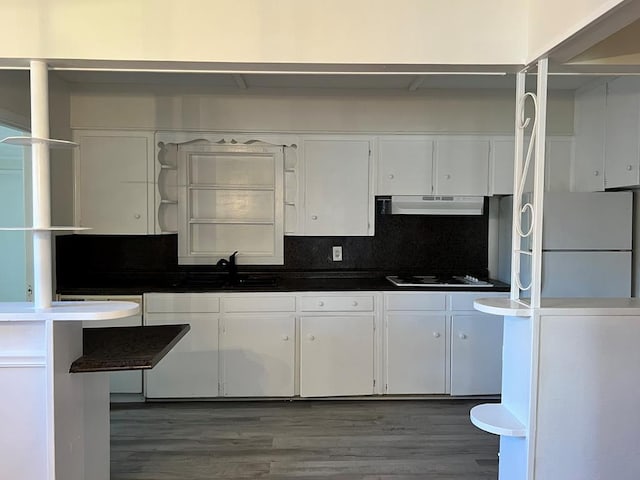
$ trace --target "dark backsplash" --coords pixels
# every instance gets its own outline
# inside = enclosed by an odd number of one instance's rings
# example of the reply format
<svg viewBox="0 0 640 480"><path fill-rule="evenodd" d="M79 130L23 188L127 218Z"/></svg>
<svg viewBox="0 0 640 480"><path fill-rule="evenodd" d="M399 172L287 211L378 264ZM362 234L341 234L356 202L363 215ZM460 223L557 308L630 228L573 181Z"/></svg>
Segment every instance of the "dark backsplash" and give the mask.
<svg viewBox="0 0 640 480"><path fill-rule="evenodd" d="M349 271L389 273L426 273L487 275L488 261L488 206L485 200L485 214L481 216L376 215L375 237L305 237L286 236L284 240L285 265L280 266L241 266L242 270L261 271L304 272ZM213 270L213 266L179 266L177 262L177 235L81 235L59 236L56 240L57 285L74 285L76 281L109 273L129 273L133 275L160 275L191 270ZM332 262L332 248L335 244L343 247L343 262Z"/></svg>

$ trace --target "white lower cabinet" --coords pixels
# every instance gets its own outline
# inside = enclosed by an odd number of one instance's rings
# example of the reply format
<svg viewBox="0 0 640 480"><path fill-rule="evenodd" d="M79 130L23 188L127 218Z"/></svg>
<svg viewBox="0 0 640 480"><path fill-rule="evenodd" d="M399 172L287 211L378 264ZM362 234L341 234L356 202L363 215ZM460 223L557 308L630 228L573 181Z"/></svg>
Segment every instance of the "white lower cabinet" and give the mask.
<svg viewBox="0 0 640 480"><path fill-rule="evenodd" d="M374 315L332 315L330 316L301 316L300 321L300 397L316 397L362 395L370 395L374 393Z"/></svg>
<svg viewBox="0 0 640 480"><path fill-rule="evenodd" d="M219 299L213 294L147 294L145 298L145 325L190 324L190 330L154 368L145 372L145 397L150 398L197 398L216 397L219 393L218 343Z"/></svg>
<svg viewBox="0 0 640 480"><path fill-rule="evenodd" d="M394 313L386 315L386 372L387 376L385 394L444 394L446 387L446 326L447 320L445 315L432 315L421 313Z"/></svg>
<svg viewBox="0 0 640 480"><path fill-rule="evenodd" d="M189 324L191 329L155 368L144 373L144 391L147 398L274 397L317 397L380 395L479 395L500 394L501 381L502 318L473 311L473 302L477 297L503 296L507 294L464 292L373 292L273 293L257 292L238 294L228 293L176 294L154 293L145 295L144 325Z"/></svg>
<svg viewBox="0 0 640 480"><path fill-rule="evenodd" d="M221 327L220 350L222 374L221 383L221 395L229 397L286 397L294 395L295 364L295 317L290 314L274 315L270 313L250 316L230 315L223 318Z"/></svg>
<svg viewBox="0 0 640 480"><path fill-rule="evenodd" d="M502 317L478 313L469 312L464 314L453 313L451 327L451 384L450 391L451 395L492 395L501 393L503 322Z"/></svg>

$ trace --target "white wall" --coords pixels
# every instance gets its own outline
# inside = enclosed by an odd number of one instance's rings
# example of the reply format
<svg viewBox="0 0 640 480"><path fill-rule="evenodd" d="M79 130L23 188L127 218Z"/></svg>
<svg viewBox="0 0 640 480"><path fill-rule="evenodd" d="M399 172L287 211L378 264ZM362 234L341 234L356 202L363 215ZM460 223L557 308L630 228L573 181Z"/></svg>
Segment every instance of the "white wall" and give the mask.
<svg viewBox="0 0 640 480"><path fill-rule="evenodd" d="M0 123L8 124L26 130L30 130L30 96L29 75L28 71L0 71ZM52 150L51 158L52 225L72 225L73 219L73 169L71 152L66 150ZM49 79L50 130L52 138L71 139L70 122L70 95L68 85L52 73Z"/></svg>
<svg viewBox="0 0 640 480"><path fill-rule="evenodd" d="M270 131L283 132L346 132L383 133L387 132L514 133L514 93L510 90L433 90L412 94L395 94L362 92L332 93L294 93L285 91L255 94L184 93L179 89L154 93L147 88L145 92L133 87L84 86L82 91L74 91L71 96L71 124L73 128L108 128L119 129L239 131L256 132ZM548 129L550 134L563 135L573 133L573 96L569 91L550 93Z"/></svg>
<svg viewBox="0 0 640 480"><path fill-rule="evenodd" d="M528 48L527 63L532 62L538 57L569 38L612 9L628 1L618 0L529 0L528 17Z"/></svg>
<svg viewBox="0 0 640 480"><path fill-rule="evenodd" d="M86 59L126 61L250 62L421 64L519 64L523 62L526 37L526 0L454 0L440 1L406 0L135 0L88 1L84 0L20 0L3 9L3 27L0 31L0 42L5 58Z"/></svg>

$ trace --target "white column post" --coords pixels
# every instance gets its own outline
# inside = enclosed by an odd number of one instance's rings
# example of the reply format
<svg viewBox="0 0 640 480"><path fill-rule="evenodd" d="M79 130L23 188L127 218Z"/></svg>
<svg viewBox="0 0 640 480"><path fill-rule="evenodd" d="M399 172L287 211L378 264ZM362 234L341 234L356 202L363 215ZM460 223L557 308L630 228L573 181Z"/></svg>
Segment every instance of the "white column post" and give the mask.
<svg viewBox="0 0 640 480"><path fill-rule="evenodd" d="M33 253L34 275L34 303L36 308L47 308L51 306L52 298L52 269L51 246L51 230L37 230L50 228L50 183L49 144L35 141L32 145L32 184L33 206ZM44 61L32 60L30 64L31 112L31 134L33 138L49 139L48 73L48 66Z"/></svg>
<svg viewBox="0 0 640 480"><path fill-rule="evenodd" d="M526 72L523 70L518 73L516 79L515 139L514 162L514 191L512 221L512 233L511 286L510 299L516 301L520 299L520 284L514 279L519 278L520 273L521 239L517 226L519 221L521 198L516 198L519 191L519 186L526 173L523 169L523 158L524 130L521 126L521 112L519 107L521 100L524 96L525 92Z"/></svg>
<svg viewBox="0 0 640 480"><path fill-rule="evenodd" d="M531 278L532 282L531 291L531 308L539 308L541 301L542 255L543 214L544 192L545 158L546 125L548 59L545 58L538 61L537 82L537 126L535 150L535 166L533 212L533 230Z"/></svg>

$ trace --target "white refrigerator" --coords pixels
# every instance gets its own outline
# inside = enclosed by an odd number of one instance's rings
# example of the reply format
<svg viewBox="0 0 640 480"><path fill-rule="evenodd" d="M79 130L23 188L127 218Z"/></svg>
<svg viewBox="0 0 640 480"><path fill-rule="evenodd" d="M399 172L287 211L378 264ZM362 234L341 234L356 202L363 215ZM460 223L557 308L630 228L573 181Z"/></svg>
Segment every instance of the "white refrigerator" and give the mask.
<svg viewBox="0 0 640 480"><path fill-rule="evenodd" d="M632 210L633 200L631 192L546 192L544 202L542 276L542 297L631 297L632 243ZM501 198L499 222L499 257L498 276L500 280L510 282L512 206L513 196ZM530 263L528 257L521 255L521 278L524 285L530 283ZM529 241L525 239L522 245L524 250L530 247Z"/></svg>

